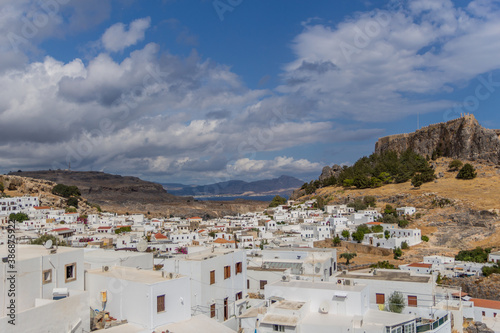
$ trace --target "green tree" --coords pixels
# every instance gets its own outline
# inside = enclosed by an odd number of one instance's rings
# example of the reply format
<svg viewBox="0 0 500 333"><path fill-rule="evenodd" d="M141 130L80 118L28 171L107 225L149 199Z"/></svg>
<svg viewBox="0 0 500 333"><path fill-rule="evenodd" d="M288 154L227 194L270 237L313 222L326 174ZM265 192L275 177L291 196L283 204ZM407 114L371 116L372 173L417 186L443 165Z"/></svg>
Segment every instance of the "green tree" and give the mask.
<svg viewBox="0 0 500 333"><path fill-rule="evenodd" d="M393 250L394 255L394 259L399 259L403 254L402 250L400 250L402 249L398 247Z"/></svg>
<svg viewBox="0 0 500 333"><path fill-rule="evenodd" d="M404 297L402 293L398 291L395 291L389 296L388 301L389 305L388 307L390 312L398 313L402 313L405 307L405 302Z"/></svg>
<svg viewBox="0 0 500 333"><path fill-rule="evenodd" d="M335 236L333 239L332 244L333 242L333 246L337 247L338 246L341 244L341 240L339 236Z"/></svg>
<svg viewBox="0 0 500 333"><path fill-rule="evenodd" d="M344 239L348 240L350 236L350 232L347 230L343 230L341 234Z"/></svg>
<svg viewBox="0 0 500 333"><path fill-rule="evenodd" d="M409 225L409 221L408 221L404 219L399 219L398 222L398 226L401 228L405 228Z"/></svg>
<svg viewBox="0 0 500 333"><path fill-rule="evenodd" d="M476 172L474 167L471 164L467 163L461 168L456 177L456 178L460 179L464 179L467 180L475 178L477 176L477 172Z"/></svg>
<svg viewBox="0 0 500 333"><path fill-rule="evenodd" d="M387 215L392 215L396 217L397 217L397 213L396 209L394 209L391 205L387 204L384 210L383 214L384 216Z"/></svg>
<svg viewBox="0 0 500 333"><path fill-rule="evenodd" d="M0 182L0 192L3 194L5 190L3 182Z"/></svg>
<svg viewBox="0 0 500 333"><path fill-rule="evenodd" d="M407 242L405 241L404 240L401 244L401 249L409 249L409 246Z"/></svg>
<svg viewBox="0 0 500 333"><path fill-rule="evenodd" d="M458 171L461 167L462 169L463 164L460 160L456 159L455 159L449 163L448 167L449 171Z"/></svg>
<svg viewBox="0 0 500 333"><path fill-rule="evenodd" d="M354 186L354 180L352 179L345 179L342 184L343 184L343 187L347 187L348 188Z"/></svg>
<svg viewBox="0 0 500 333"><path fill-rule="evenodd" d="M62 246L68 246L66 242L62 241L61 241L56 237L53 235L43 235L33 240L32 239L30 243L34 245L44 245L48 240L52 240L53 244L53 245Z"/></svg>
<svg viewBox="0 0 500 333"><path fill-rule="evenodd" d="M375 233L379 233L384 231L383 228L383 226L381 225L375 225L371 227L371 231Z"/></svg>
<svg viewBox="0 0 500 333"><path fill-rule="evenodd" d="M383 223L390 224L395 224L399 222L398 218L391 214L387 214L383 216L381 220Z"/></svg>
<svg viewBox="0 0 500 333"><path fill-rule="evenodd" d="M390 234L389 230L385 230L384 232L384 236L387 240L388 239L390 238Z"/></svg>
<svg viewBox="0 0 500 333"><path fill-rule="evenodd" d="M72 196L81 196L81 193L77 186L69 186L62 184L58 184L52 188L52 193L55 195L61 196L67 198L71 197Z"/></svg>
<svg viewBox="0 0 500 333"><path fill-rule="evenodd" d="M73 207L78 208L78 199L75 197L70 197L67 201L67 206L69 206Z"/></svg>
<svg viewBox="0 0 500 333"><path fill-rule="evenodd" d="M65 212L68 213L76 213L77 211L77 209L76 208L72 206L68 206L67 208L66 206Z"/></svg>
<svg viewBox="0 0 500 333"><path fill-rule="evenodd" d="M21 223L29 219L28 215L24 213L11 213L9 216L9 220Z"/></svg>
<svg viewBox="0 0 500 333"><path fill-rule="evenodd" d="M346 265L349 265L351 260L355 257L357 256L357 254L352 252L347 252L340 254L340 258L342 258L346 259Z"/></svg>
<svg viewBox="0 0 500 333"><path fill-rule="evenodd" d="M276 207L281 205L285 205L287 203L287 199L278 195L276 195L272 200L270 204L269 203L269 207Z"/></svg>
<svg viewBox="0 0 500 333"><path fill-rule="evenodd" d="M412 177L411 181L411 185L416 188L420 188L420 187L423 183L423 182L422 178L420 174L416 174Z"/></svg>
<svg viewBox="0 0 500 333"><path fill-rule="evenodd" d="M480 247L476 247L475 249L471 250L465 250L459 251L459 253L455 256L455 260L460 261L464 261L480 263L486 263L488 259L488 256L491 251L491 248L488 248L484 249Z"/></svg>
<svg viewBox="0 0 500 333"><path fill-rule="evenodd" d="M384 184L388 184L392 182L393 180L393 179L390 174L391 173L385 172L381 172L378 176L378 177Z"/></svg>
<svg viewBox="0 0 500 333"><path fill-rule="evenodd" d="M500 274L500 264L497 263L496 265L489 267L491 266L483 266L482 268L482 272L485 277L486 277L492 274Z"/></svg>
<svg viewBox="0 0 500 333"><path fill-rule="evenodd" d="M354 208L356 211L363 210L367 208L367 206L360 198L356 198L354 202L351 202L346 206Z"/></svg>
<svg viewBox="0 0 500 333"><path fill-rule="evenodd" d="M371 207L376 207L376 197L374 196L366 196L363 198L363 202L366 206Z"/></svg>
<svg viewBox="0 0 500 333"><path fill-rule="evenodd" d="M208 234L210 237L215 238L216 234L215 231L210 231Z"/></svg>
<svg viewBox="0 0 500 333"><path fill-rule="evenodd" d="M361 243L364 237L364 234L362 232L356 231L357 232L353 232L351 236L352 236L352 239L358 241L356 242Z"/></svg>
<svg viewBox="0 0 500 333"><path fill-rule="evenodd" d="M425 235L422 235L421 238L422 241L427 242L429 241L429 237Z"/></svg>

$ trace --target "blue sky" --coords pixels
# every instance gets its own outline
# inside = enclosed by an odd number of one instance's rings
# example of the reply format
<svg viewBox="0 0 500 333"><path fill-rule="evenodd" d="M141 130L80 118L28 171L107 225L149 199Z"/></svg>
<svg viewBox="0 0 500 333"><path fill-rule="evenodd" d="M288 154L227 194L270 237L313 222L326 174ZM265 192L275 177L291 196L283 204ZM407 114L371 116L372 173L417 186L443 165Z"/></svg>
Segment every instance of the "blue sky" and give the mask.
<svg viewBox="0 0 500 333"><path fill-rule="evenodd" d="M213 1L55 0L5 0L0 15L0 171L65 168L70 161L73 170L99 170L157 181L202 184L234 179L255 180L287 174L306 180L316 178L324 165L351 163L372 152L377 137L416 130L418 117L421 126L457 118L461 112L472 112L484 127L500 129L500 56L500 2L496 0L455 1L440 0L376 1L220 0Z"/></svg>

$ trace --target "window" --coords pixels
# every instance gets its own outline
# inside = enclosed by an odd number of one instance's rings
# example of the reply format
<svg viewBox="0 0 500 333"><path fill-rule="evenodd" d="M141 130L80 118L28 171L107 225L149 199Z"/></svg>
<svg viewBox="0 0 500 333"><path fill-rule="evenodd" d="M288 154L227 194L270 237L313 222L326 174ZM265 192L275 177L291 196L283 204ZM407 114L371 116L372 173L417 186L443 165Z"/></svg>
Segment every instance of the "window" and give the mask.
<svg viewBox="0 0 500 333"><path fill-rule="evenodd" d="M235 269L236 273L236 274L241 273L242 273L242 262L237 262L236 265Z"/></svg>
<svg viewBox="0 0 500 333"><path fill-rule="evenodd" d="M215 304L211 304L210 309L210 317L213 318L216 316L216 306Z"/></svg>
<svg viewBox="0 0 500 333"><path fill-rule="evenodd" d="M161 296L157 296L157 313L164 312L165 310L165 295L159 295Z"/></svg>
<svg viewBox="0 0 500 333"><path fill-rule="evenodd" d="M482 311L482 316L485 316L485 311Z"/></svg>
<svg viewBox="0 0 500 333"><path fill-rule="evenodd" d="M211 270L213 271L210 271L210 282L211 286L213 284L215 284L215 270Z"/></svg>
<svg viewBox="0 0 500 333"><path fill-rule="evenodd" d="M248 278L247 281L247 289L250 289L250 282Z"/></svg>
<svg viewBox="0 0 500 333"><path fill-rule="evenodd" d="M235 299L236 300L241 300L242 298L242 292L238 292L237 294L236 292Z"/></svg>
<svg viewBox="0 0 500 333"><path fill-rule="evenodd" d="M224 279L227 279L231 277L231 266L225 266L224 269Z"/></svg>
<svg viewBox="0 0 500 333"><path fill-rule="evenodd" d="M71 263L73 264L69 264L65 265L65 281L66 283L69 282L76 280L76 263Z"/></svg>
<svg viewBox="0 0 500 333"><path fill-rule="evenodd" d="M260 280L260 288L262 291L267 283L267 280Z"/></svg>
<svg viewBox="0 0 500 333"><path fill-rule="evenodd" d="M377 293L376 296L376 304L385 304L385 294Z"/></svg>
<svg viewBox="0 0 500 333"><path fill-rule="evenodd" d="M417 296L410 296L409 294L408 299L408 306L411 307L417 307Z"/></svg>
<svg viewBox="0 0 500 333"><path fill-rule="evenodd" d="M285 332L285 326L281 325L273 325L273 331L276 332Z"/></svg>
<svg viewBox="0 0 500 333"><path fill-rule="evenodd" d="M52 280L52 269L47 269L49 270L44 270L42 273L42 283L45 284L50 283Z"/></svg>

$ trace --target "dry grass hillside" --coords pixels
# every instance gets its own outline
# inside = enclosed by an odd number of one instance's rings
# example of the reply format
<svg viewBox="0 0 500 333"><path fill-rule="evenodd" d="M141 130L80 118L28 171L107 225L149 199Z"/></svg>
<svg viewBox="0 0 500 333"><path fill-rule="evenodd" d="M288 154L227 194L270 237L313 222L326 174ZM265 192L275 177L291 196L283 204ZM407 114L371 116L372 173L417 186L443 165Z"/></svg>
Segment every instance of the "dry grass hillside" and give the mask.
<svg viewBox="0 0 500 333"><path fill-rule="evenodd" d="M321 196L330 204L345 203L356 198L369 195L377 197L377 208L382 209L387 204L394 206L415 206L422 217L412 219L408 228L420 228L424 235L428 235L431 240L427 243L423 243L406 251L403 258L404 262L421 260L424 255L434 254L455 255L459 250L473 248L477 246L500 248L500 166L478 161L470 163L476 168L477 176L474 180L460 180L455 178L457 173L448 171L449 158L440 158L434 162L436 173L440 177L433 182L423 184L419 189L413 188L410 183L394 184L372 189L345 189L341 187L326 187L317 190L315 194L303 198ZM354 259L359 263L388 259L388 257L382 257L364 254Z"/></svg>

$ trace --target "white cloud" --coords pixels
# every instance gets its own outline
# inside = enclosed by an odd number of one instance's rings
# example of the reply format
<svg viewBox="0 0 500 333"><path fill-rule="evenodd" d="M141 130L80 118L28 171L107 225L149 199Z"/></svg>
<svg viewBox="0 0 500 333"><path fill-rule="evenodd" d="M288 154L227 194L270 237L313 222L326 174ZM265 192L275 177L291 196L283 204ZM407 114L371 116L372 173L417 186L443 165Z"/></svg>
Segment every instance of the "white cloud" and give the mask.
<svg viewBox="0 0 500 333"><path fill-rule="evenodd" d="M138 19L131 22L127 30L125 24L121 23L117 23L112 26L106 30L101 39L104 47L107 50L113 52L121 51L130 46L134 45L138 42L143 40L145 36L145 31L150 27L151 21L150 16L145 18Z"/></svg>
<svg viewBox="0 0 500 333"><path fill-rule="evenodd" d="M257 174L262 178L275 176L288 173L292 174L308 172L313 172L321 170L322 166L320 163L314 163L304 159L295 160L293 157L279 156L271 160L257 160L246 158L239 159L227 166L228 173L236 177L243 175L247 175L252 176Z"/></svg>
<svg viewBox="0 0 500 333"><path fill-rule="evenodd" d="M318 106L318 116L333 117L339 116L360 121L384 121L413 114L441 110L451 106L451 101L434 97L441 93L446 93L481 74L500 68L500 41L497 37L500 32L500 9L489 0L472 1L467 8L456 8L450 0L420 0L409 2L408 8L385 11L376 10L359 14L333 27L320 24L307 24L305 30L294 39L293 50L296 55L296 60L287 65L283 75L286 83L277 90L287 94L297 94L316 101ZM328 70L317 71L303 64L314 64Z"/></svg>

